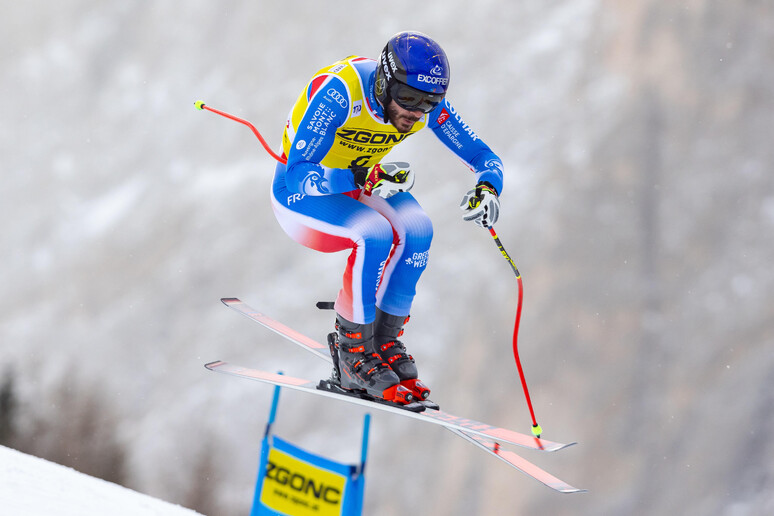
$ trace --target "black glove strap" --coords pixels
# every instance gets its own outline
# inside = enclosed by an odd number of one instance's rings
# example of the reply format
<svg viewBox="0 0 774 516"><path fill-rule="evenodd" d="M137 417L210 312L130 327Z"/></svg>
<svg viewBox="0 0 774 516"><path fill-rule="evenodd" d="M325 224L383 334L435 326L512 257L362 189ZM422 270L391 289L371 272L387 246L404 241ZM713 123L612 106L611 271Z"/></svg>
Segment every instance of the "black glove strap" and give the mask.
<svg viewBox="0 0 774 516"><path fill-rule="evenodd" d="M365 185L367 174L368 176L368 169L365 167L355 165L350 168L353 174L354 178L355 185L361 188Z"/></svg>
<svg viewBox="0 0 774 516"><path fill-rule="evenodd" d="M497 190L490 182L486 181L480 181L476 186L476 196L479 197L481 196L481 191L482 187L486 187L492 191L497 196L499 196L499 192Z"/></svg>

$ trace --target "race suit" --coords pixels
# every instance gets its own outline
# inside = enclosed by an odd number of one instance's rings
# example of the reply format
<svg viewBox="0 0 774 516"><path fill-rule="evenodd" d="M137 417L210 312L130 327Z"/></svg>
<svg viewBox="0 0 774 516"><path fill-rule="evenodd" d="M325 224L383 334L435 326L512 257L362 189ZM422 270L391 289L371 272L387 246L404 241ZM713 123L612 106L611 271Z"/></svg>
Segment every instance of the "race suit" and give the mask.
<svg viewBox="0 0 774 516"><path fill-rule="evenodd" d="M344 274L343 284L335 303L336 312L349 321L364 324L374 321L376 305L386 313L398 316L408 315L416 292L416 285L427 264L433 229L428 216L409 192L402 192L385 199L376 195L366 196L355 183L351 166L369 167L380 162L394 146L426 126L433 130L438 138L474 171L476 181L487 181L501 193L503 176L501 161L461 118L446 99L418 121L408 133L401 133L384 118L384 113L374 94L375 60L363 57L351 56L318 71L300 94L289 115L283 134L283 157L287 157L287 165L279 163L276 168L272 189L272 205L279 224L290 237L309 248L324 252L333 252L351 249Z"/></svg>

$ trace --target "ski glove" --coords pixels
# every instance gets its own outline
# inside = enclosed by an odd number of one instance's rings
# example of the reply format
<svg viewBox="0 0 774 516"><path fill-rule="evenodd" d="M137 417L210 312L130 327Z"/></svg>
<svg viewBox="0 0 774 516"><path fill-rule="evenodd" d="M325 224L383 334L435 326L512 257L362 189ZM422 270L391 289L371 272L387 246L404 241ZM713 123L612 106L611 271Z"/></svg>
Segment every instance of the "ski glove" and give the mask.
<svg viewBox="0 0 774 516"><path fill-rule="evenodd" d="M473 221L478 225L485 228L493 226L499 217L500 205L497 192L490 183L484 181L478 183L474 189L467 192L463 198L460 207L464 212L462 220L469 221Z"/></svg>
<svg viewBox="0 0 774 516"><path fill-rule="evenodd" d="M414 173L411 169L409 164L405 162L392 162L388 163L377 164L369 168L357 166L352 167L352 171L354 175L355 184L362 189L365 194L370 196L374 194L384 198L388 198L397 193L409 191L412 187L414 183Z"/></svg>

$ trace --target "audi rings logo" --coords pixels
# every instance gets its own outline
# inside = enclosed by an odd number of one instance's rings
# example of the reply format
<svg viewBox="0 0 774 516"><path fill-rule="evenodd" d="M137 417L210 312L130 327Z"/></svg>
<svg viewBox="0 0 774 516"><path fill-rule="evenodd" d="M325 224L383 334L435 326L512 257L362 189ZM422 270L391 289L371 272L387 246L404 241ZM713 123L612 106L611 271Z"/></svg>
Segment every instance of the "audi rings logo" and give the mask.
<svg viewBox="0 0 774 516"><path fill-rule="evenodd" d="M326 94L329 96L343 108L347 108L348 104L347 99L339 92L335 88L331 88L327 90Z"/></svg>

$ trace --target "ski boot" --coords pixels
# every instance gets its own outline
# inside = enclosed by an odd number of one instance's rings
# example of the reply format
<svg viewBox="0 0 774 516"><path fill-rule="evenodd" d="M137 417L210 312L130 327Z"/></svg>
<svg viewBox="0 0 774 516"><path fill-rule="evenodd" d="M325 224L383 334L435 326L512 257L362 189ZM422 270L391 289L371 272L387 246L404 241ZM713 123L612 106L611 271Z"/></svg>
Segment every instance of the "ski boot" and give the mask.
<svg viewBox="0 0 774 516"><path fill-rule="evenodd" d="M400 379L385 361L379 356L374 347L373 324L359 324L350 322L337 315L336 328L339 332L328 334L328 341L334 365L332 380L345 390L355 393L363 393L379 401L389 401L403 406L410 403L414 400L411 391L400 383Z"/></svg>
<svg viewBox="0 0 774 516"><path fill-rule="evenodd" d="M431 390L418 379L417 367L412 356L408 354L404 344L397 338L403 335L403 327L409 320L410 316L397 316L391 315L377 308L374 329L376 347L382 359L387 362L400 379L400 383L411 391L415 398L426 401L429 396Z"/></svg>

